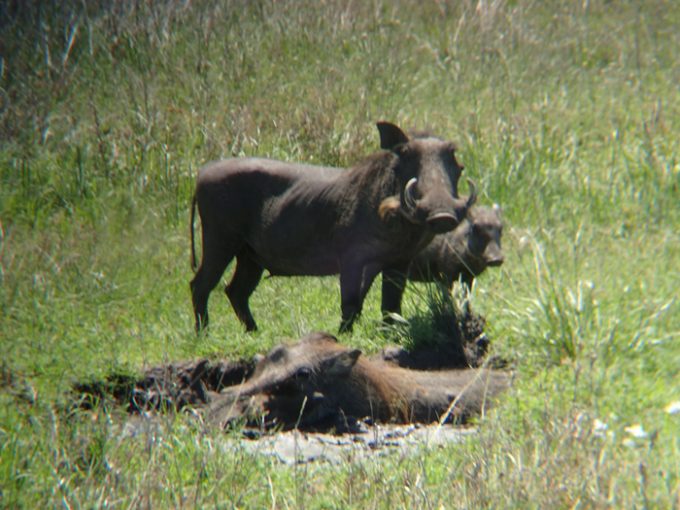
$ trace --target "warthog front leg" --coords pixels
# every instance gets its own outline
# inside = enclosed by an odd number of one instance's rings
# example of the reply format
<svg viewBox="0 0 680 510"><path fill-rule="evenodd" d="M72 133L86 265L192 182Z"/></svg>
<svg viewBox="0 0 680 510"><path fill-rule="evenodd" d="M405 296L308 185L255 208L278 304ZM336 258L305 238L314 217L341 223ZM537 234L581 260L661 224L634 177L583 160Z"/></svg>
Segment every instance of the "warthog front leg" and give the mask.
<svg viewBox="0 0 680 510"><path fill-rule="evenodd" d="M406 281L409 262L392 266L383 270L382 277L382 289L381 310L383 314L383 320L387 323L393 322L390 314L401 314L401 303Z"/></svg>
<svg viewBox="0 0 680 510"><path fill-rule="evenodd" d="M352 265L348 264L347 267L342 267L340 274L341 298L342 318L339 330L342 333L352 331L354 321L358 318L361 313L365 297L373 281L380 270L380 266L376 264L358 265Z"/></svg>

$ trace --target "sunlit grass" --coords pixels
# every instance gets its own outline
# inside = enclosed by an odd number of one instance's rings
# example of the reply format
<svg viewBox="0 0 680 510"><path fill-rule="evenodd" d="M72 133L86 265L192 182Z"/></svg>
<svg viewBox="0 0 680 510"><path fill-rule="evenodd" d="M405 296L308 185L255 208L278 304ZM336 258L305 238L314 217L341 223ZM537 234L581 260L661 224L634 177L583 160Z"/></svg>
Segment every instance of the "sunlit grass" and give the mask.
<svg viewBox="0 0 680 510"><path fill-rule="evenodd" d="M665 410L679 398L680 276L680 140L677 51L680 11L672 1L636 4L597 2L248 2L120 2L108 8L74 1L35 6L30 2L2 12L3 48L0 77L0 390L0 507L251 507L672 508L680 498L678 415ZM272 459L224 446L227 438L184 415L169 415L139 435L126 437L116 411L69 412L66 393L72 382L120 371L133 374L158 363L201 356L245 357L313 330L337 331L340 315L338 278L264 278L251 300L260 331L244 334L219 286L210 297L211 327L205 335L195 336L189 290L189 205L197 168L214 158L249 155L345 166L379 147L375 121L385 119L409 128L427 129L458 142L466 176L477 181L482 204L503 206L505 264L480 276L471 297L473 309L485 316L493 353L512 361L517 380L500 405L482 419L478 437L443 449L329 465L281 466ZM411 327L387 331L380 323L379 286L374 284L354 332L339 339L370 354L392 341L407 343L429 334L428 316L437 303L434 286L408 284L403 313Z"/></svg>

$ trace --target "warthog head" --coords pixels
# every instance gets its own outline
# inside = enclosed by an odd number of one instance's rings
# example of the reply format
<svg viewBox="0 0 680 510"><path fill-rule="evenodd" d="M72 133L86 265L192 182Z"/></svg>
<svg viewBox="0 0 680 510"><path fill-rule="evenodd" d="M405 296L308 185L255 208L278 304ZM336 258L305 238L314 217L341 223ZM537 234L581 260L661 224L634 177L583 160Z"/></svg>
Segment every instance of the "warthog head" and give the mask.
<svg viewBox="0 0 680 510"><path fill-rule="evenodd" d="M236 420L245 419L248 423L262 425L266 428L281 426L289 428L293 425L303 426L332 419L329 414L337 407L331 400L341 391L361 353L361 350L350 350L337 343L334 337L323 333L312 333L294 345L279 345L273 348L257 362L253 375L246 383L226 389L211 406L210 420L224 426Z"/></svg>
<svg viewBox="0 0 680 510"><path fill-rule="evenodd" d="M494 204L493 208L473 208L470 212L470 225L471 231L468 237L468 249L471 255L480 260L484 267L496 267L502 265L504 261L504 257L501 246L502 227L501 211L498 204Z"/></svg>
<svg viewBox="0 0 680 510"><path fill-rule="evenodd" d="M443 233L454 229L464 218L467 211L476 201L475 185L469 180L470 194L467 199L460 199L458 193L458 183L464 167L457 162L455 155L456 148L454 144L432 136L420 136L409 138L400 128L390 123L380 121L377 125L380 133L381 148L393 152L398 159L395 169L396 176L403 186L397 203L396 197L390 197L381 205L381 215L385 214L387 209L397 210L414 223L425 224L435 233Z"/></svg>

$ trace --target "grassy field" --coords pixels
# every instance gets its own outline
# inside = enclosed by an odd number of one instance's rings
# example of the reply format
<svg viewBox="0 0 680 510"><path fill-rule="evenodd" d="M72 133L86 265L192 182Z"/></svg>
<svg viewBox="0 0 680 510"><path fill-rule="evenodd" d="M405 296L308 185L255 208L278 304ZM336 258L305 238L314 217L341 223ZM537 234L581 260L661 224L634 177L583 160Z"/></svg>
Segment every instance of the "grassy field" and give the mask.
<svg viewBox="0 0 680 510"><path fill-rule="evenodd" d="M680 398L680 12L676 1L431 1L244 1L66 2L11 2L0 5L0 433L0 506L7 508L182 507L265 508L680 508L680 415L668 406ZM136 372L159 362L205 356L243 357L316 329L336 331L340 320L338 278L273 278L262 281L251 302L261 331L245 335L220 289L212 293L210 332L195 336L189 291L189 206L197 168L219 157L255 155L346 167L378 148L377 120L389 120L408 128L429 129L458 143L466 174L478 183L481 204L503 206L505 265L480 277L473 296L474 308L485 315L494 353L515 361L518 381L497 407L479 423L479 434L461 445L334 465L318 464L285 467L266 457L225 449L223 433L203 430L184 416L167 416L158 431L123 439L116 412L66 412L67 391L74 381L103 376L114 371ZM380 329L378 285L373 287L355 332L340 340L370 353L394 339ZM405 318L421 317L427 308L427 287L411 284L406 291Z"/></svg>

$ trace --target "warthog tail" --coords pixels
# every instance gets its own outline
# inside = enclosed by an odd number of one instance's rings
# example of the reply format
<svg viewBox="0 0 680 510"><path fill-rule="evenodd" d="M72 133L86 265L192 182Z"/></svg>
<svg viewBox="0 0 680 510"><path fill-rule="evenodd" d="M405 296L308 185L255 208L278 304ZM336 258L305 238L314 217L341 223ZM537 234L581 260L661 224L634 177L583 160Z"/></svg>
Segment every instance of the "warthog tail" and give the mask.
<svg viewBox="0 0 680 510"><path fill-rule="evenodd" d="M192 198L190 221L190 227L191 249L191 266L194 273L197 271L197 265L195 247L195 239L194 230L195 214L197 202L197 198L195 192Z"/></svg>

